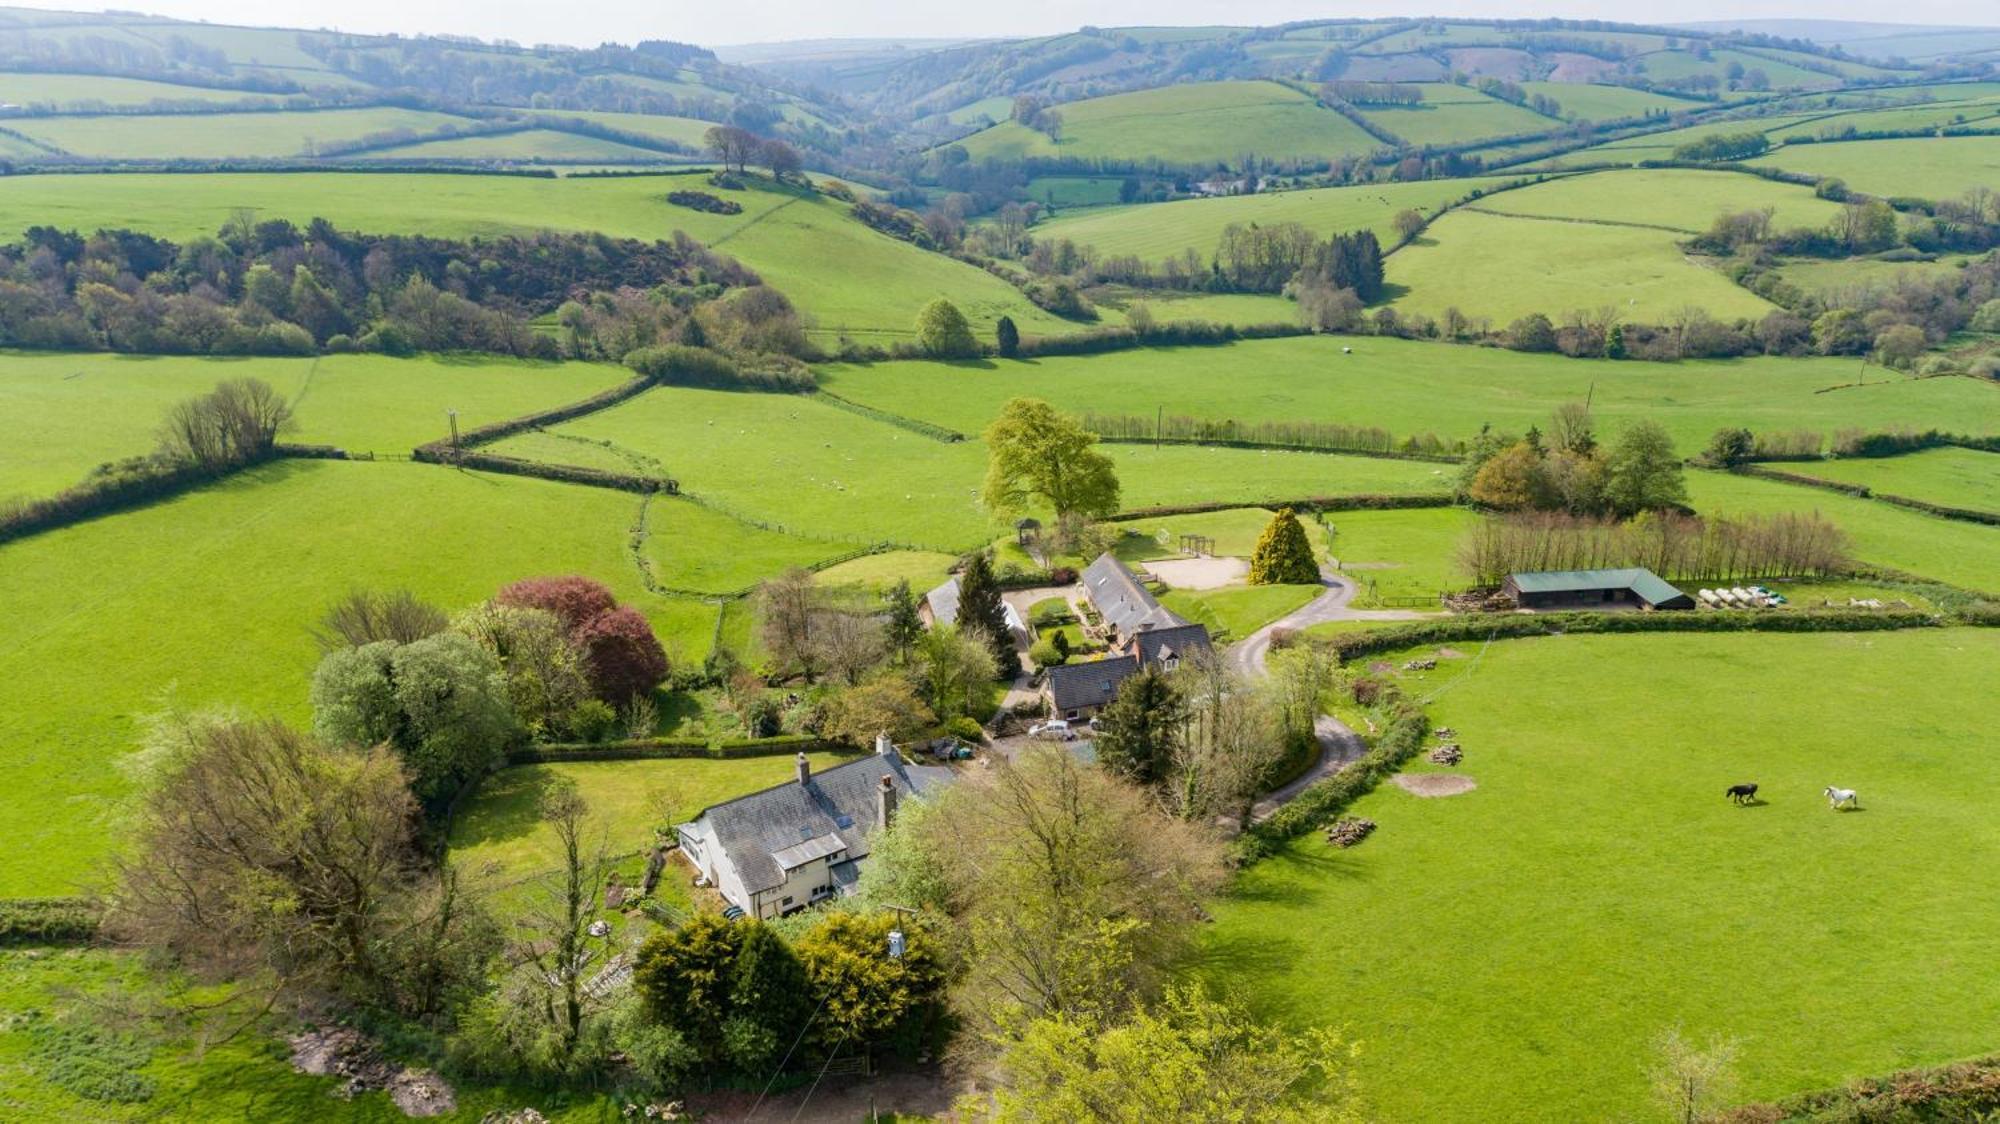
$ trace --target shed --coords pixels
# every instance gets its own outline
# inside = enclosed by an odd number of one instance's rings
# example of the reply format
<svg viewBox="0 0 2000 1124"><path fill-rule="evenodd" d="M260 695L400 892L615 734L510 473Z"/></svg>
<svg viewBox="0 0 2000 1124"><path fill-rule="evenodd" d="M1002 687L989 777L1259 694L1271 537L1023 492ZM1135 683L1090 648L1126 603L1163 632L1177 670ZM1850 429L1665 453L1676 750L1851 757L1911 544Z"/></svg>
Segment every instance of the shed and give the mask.
<svg viewBox="0 0 2000 1124"><path fill-rule="evenodd" d="M1523 609L1593 609L1633 607L1645 610L1674 610L1695 608L1694 599L1644 567L1611 569L1533 572L1510 574L1502 588Z"/></svg>

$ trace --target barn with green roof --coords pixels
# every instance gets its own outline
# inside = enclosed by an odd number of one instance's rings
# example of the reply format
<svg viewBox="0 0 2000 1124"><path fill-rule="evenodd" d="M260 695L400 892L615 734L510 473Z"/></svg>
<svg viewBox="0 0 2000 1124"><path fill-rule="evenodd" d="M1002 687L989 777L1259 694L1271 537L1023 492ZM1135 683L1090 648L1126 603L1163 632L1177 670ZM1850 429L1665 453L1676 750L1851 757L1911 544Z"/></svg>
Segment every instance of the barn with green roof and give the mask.
<svg viewBox="0 0 2000 1124"><path fill-rule="evenodd" d="M1608 569L1534 572L1510 574L1502 588L1524 610L1634 608L1645 610L1674 610L1695 608L1695 600L1648 569L1641 567Z"/></svg>

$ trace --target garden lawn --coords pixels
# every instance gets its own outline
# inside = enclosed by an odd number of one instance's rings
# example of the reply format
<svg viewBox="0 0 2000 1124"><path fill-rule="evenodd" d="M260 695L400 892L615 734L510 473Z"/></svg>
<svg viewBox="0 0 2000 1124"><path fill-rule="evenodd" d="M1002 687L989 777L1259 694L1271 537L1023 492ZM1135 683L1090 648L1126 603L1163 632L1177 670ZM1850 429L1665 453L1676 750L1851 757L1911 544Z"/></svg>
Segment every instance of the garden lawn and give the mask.
<svg viewBox="0 0 2000 1124"><path fill-rule="evenodd" d="M1224 228L1232 224L1267 226L1284 222L1302 223L1320 236L1361 229L1372 229L1385 246L1395 243L1393 219L1400 211L1413 208L1427 215L1478 190L1488 190L1511 181L1500 178L1425 181L1273 192L1091 209L1068 214L1035 225L1032 233L1039 239L1066 239L1096 248L1102 256L1134 255L1148 261L1162 261L1192 248L1205 262L1216 252Z"/></svg>
<svg viewBox="0 0 2000 1124"><path fill-rule="evenodd" d="M1468 508L1441 508L1327 513L1325 518L1332 531L1329 548L1344 575L1357 586L1355 607L1371 607L1388 598L1434 598L1441 592L1464 588L1467 582L1456 561L1459 542L1479 523L1480 517Z"/></svg>
<svg viewBox="0 0 2000 1124"><path fill-rule="evenodd" d="M1570 311L1612 308L1624 320L1657 323L1692 305L1719 319L1760 318L1776 307L1731 282L1725 275L1686 256L1677 244L1682 236L1671 231L1459 210L1433 223L1421 239L1388 258L1385 271L1397 311L1437 316L1454 307L1468 316L1488 317L1497 328L1518 317L1540 312L1558 323ZM1504 210L1512 200L1503 198L1495 206Z"/></svg>
<svg viewBox="0 0 2000 1124"><path fill-rule="evenodd" d="M1817 511L1847 531L1855 560L1990 594L2000 594L2000 527L1945 519L1871 499L1858 498L1810 487L1717 472L1691 471L1688 476L1691 507L1705 514L1736 514Z"/></svg>
<svg viewBox="0 0 2000 1124"><path fill-rule="evenodd" d="M725 760L704 758L557 763L510 767L490 776L454 817L449 832L450 858L466 871L488 882L511 883L559 868L559 844L541 816L542 803L551 793L573 790L589 807L591 833L600 836L609 855L631 854L653 846L655 828L668 828L697 816L706 807L788 781L794 776L794 757L788 754ZM807 755L815 771L828 768L854 757L821 752Z"/></svg>
<svg viewBox="0 0 2000 1124"><path fill-rule="evenodd" d="M317 145L354 141L371 134L403 128L422 134L472 122L466 117L379 105L370 108L228 114L122 115L18 119L11 125L17 132L79 156L131 159L211 159L229 157L278 158L313 155Z"/></svg>
<svg viewBox="0 0 2000 1124"><path fill-rule="evenodd" d="M119 762L134 749L146 717L172 705L194 711L219 706L306 723L309 680L320 653L310 631L328 606L353 589L406 589L453 611L478 602L512 579L577 572L599 579L646 613L675 661L700 661L709 651L718 609L708 602L648 595L627 546L639 499L619 492L412 464L283 460L163 502L0 546L0 731L0 834L12 842L0 855L0 897L71 893L89 882L116 842L111 819L133 783Z"/></svg>
<svg viewBox="0 0 2000 1124"><path fill-rule="evenodd" d="M2000 513L2000 455L1950 446L1883 458L1849 458L1774 467L1824 479L1865 486L1878 494L1885 493L1946 506Z"/></svg>
<svg viewBox="0 0 2000 1124"><path fill-rule="evenodd" d="M178 240L213 233L239 209L248 208L260 219L287 218L301 225L320 216L347 230L454 237L492 236L548 230L596 232L655 241L681 231L743 262L787 296L829 337L842 329L878 342L912 337L921 307L940 295L954 300L987 339L999 315L1011 316L1025 335L1045 335L1074 330L1075 326L1037 308L1006 282L974 267L880 234L851 218L845 203L752 184L740 190L716 188L701 174L587 178L329 173L0 177L0 231L10 237L31 225L46 224L68 229L128 228ZM732 216L710 214L665 202L668 192L696 188L740 203L744 210Z"/></svg>
<svg viewBox="0 0 2000 1124"><path fill-rule="evenodd" d="M1820 394L1822 388L1854 382L1860 369L1856 360L1767 358L1670 364L1573 360L1556 356L1376 337L1300 338L1204 347L1136 350L1092 356L965 364L914 361L823 367L826 389L858 402L976 434L1016 395L1040 397L1067 411L1151 415L1157 410L1212 420L1333 422L1386 428L1398 439L1430 432L1449 440L1470 440L1484 423L1511 434L1541 425L1562 402L1590 397L1601 431L1616 432L1626 421L1643 417L1665 424L1685 456L1700 450L1717 428L1740 425L1759 431L1913 428L1934 428L1980 435L2000 433L2000 388L1967 379L1896 379Z"/></svg>
<svg viewBox="0 0 2000 1124"><path fill-rule="evenodd" d="M975 160L1016 160L1033 157L1156 161L1184 165L1239 165L1242 157L1252 155L1269 160L1305 159L1315 161L1374 151L1381 143L1341 115L1319 105L1311 96L1277 82L1260 80L1178 84L1060 104L1062 123L1059 140L1009 120L956 142Z"/></svg>
<svg viewBox="0 0 2000 1124"><path fill-rule="evenodd" d="M1241 640L1262 627L1303 606L1325 591L1325 586L1315 585L1253 585L1201 591L1189 590L1171 590L1161 597L1162 604L1189 621L1205 625L1218 642Z"/></svg>
<svg viewBox="0 0 2000 1124"><path fill-rule="evenodd" d="M1501 642L1406 681L1415 692L1442 692L1430 714L1457 731L1473 793L1423 800L1387 783L1352 808L1381 826L1363 845L1341 852L1311 833L1246 871L1215 913L1192 970L1247 997L1258 1015L1292 1025L1335 1024L1363 1046L1356 1066L1371 1120L1623 1121L1649 1116L1645 1072L1656 1036L1675 1025L1699 1041L1714 1033L1738 1040L1743 1100L1760 1100L1858 1077L1990 1051L2000 1010L2000 935L1988 921L2000 908L2000 884L1986 875L2000 858L2000 758L1983 751L2000 711L1988 680L2000 647L1996 630L1956 629L1864 634L1579 636ZM1857 789L1863 812L1832 814L1819 793L1829 783ZM1756 781L1764 804L1740 809L1722 798L1727 784Z"/></svg>
<svg viewBox="0 0 2000 1124"><path fill-rule="evenodd" d="M2000 182L2000 139L1989 137L1947 137L1791 145L1751 162L1760 166L1780 168L1785 171L1840 178L1857 191L1884 196L1911 196L1933 200L1955 198L1972 187L1990 187Z"/></svg>

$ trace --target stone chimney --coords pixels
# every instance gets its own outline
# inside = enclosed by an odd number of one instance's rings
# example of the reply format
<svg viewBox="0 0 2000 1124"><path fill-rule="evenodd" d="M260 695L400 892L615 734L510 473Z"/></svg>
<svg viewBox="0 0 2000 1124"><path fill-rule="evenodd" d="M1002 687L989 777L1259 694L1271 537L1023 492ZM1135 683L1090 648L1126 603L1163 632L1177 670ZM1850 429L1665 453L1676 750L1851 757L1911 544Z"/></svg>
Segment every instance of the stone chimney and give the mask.
<svg viewBox="0 0 2000 1124"><path fill-rule="evenodd" d="M796 755L795 764L797 780L801 786L809 785L811 774L811 767L807 756L804 752L800 752Z"/></svg>
<svg viewBox="0 0 2000 1124"><path fill-rule="evenodd" d="M897 752L893 742L888 733L884 731L879 733L875 741L875 751L880 756L892 758L897 756Z"/></svg>
<svg viewBox="0 0 2000 1124"><path fill-rule="evenodd" d="M895 814L898 798L898 794L891 776L886 774L881 777L877 795L877 829L885 829L889 827Z"/></svg>

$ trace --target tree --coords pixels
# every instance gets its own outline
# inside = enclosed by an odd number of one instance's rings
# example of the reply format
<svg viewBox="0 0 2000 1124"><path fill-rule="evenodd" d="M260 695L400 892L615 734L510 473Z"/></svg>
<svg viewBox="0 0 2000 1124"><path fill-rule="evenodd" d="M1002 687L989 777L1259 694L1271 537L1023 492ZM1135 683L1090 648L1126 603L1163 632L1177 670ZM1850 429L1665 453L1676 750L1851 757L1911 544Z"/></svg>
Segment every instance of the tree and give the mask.
<svg viewBox="0 0 2000 1124"><path fill-rule="evenodd" d="M1172 756L1161 794L1168 810L1188 821L1209 822L1222 815L1233 815L1244 827L1265 780L1285 754L1277 716L1265 695L1212 657L1184 661L1175 674L1177 688L1187 700L1186 718L1181 733L1172 744Z"/></svg>
<svg viewBox="0 0 2000 1124"><path fill-rule="evenodd" d="M1817 350L1823 355L1858 355L1867 351L1872 341L1864 317L1859 311L1851 309L1833 309L1819 316L1812 324L1811 335Z"/></svg>
<svg viewBox="0 0 2000 1124"><path fill-rule="evenodd" d="M824 599L811 572L799 567L760 583L755 596L760 638L776 665L781 668L796 668L809 684L815 679L820 669L819 625L822 619Z"/></svg>
<svg viewBox="0 0 2000 1124"><path fill-rule="evenodd" d="M892 673L884 675L841 692L829 702L822 731L825 736L859 747L871 747L877 734L888 733L893 741L906 742L922 736L936 724L937 718L905 675Z"/></svg>
<svg viewBox="0 0 2000 1124"><path fill-rule="evenodd" d="M572 642L560 619L546 611L491 602L465 611L451 621L451 629L469 638L496 659L506 679L509 702L515 716L533 737L552 737L569 730L568 721L580 705L591 696L591 682L584 655Z"/></svg>
<svg viewBox="0 0 2000 1124"><path fill-rule="evenodd" d="M1099 729L1094 748L1105 769L1136 784L1153 785L1164 780L1172 763L1177 742L1188 716L1186 703L1169 675L1156 667L1147 667L1126 678L1111 702L1099 714Z"/></svg>
<svg viewBox="0 0 2000 1124"><path fill-rule="evenodd" d="M798 956L779 934L766 924L754 922L745 925L729 981L729 1014L722 1026L724 1055L739 1074L761 1076L781 1062L797 1033L813 1015L814 1004L806 971Z"/></svg>
<svg viewBox="0 0 2000 1124"><path fill-rule="evenodd" d="M1904 367L1926 350L1929 344L1922 328L1906 324L1899 324L1886 328L1875 336L1875 348L1879 361L1888 366Z"/></svg>
<svg viewBox="0 0 2000 1124"><path fill-rule="evenodd" d="M1407 241L1414 239L1425 229L1427 223L1423 215L1414 208L1406 208L1395 215L1392 221L1400 240Z"/></svg>
<svg viewBox="0 0 2000 1124"><path fill-rule="evenodd" d="M957 1005L985 1041L1001 1027L1048 1014L1108 1017L1148 998L1192 938L1204 900L1225 878L1220 848L1206 829L1165 816L1151 796L1099 769L1085 766L1060 747L1037 745L964 778L938 795L920 822L925 860L934 862L966 957L967 974L956 995Z"/></svg>
<svg viewBox="0 0 2000 1124"><path fill-rule="evenodd" d="M1605 497L1614 512L1625 516L1673 507L1685 503L1687 496L1682 463L1674 449L1671 437L1659 423L1651 420L1642 420L1631 424L1621 435L1608 456Z"/></svg>
<svg viewBox="0 0 2000 1124"><path fill-rule="evenodd" d="M273 722L174 716L154 724L143 756L149 775L120 868L121 886L110 922L111 929L173 958L208 979L234 979L244 993L295 997L338 996L414 1016L435 1013L449 995L480 977L492 936L484 917L414 859L414 806L398 759L386 746L345 751Z"/></svg>
<svg viewBox="0 0 2000 1124"><path fill-rule="evenodd" d="M950 965L936 921L918 916L901 922L897 915L884 911L875 913L828 912L793 946L809 980L810 994L821 1004L813 1033L818 1045L830 1051L845 1043L863 1048L887 1040L908 1057L930 1045L942 1027ZM889 955L890 933L902 932L901 956Z"/></svg>
<svg viewBox="0 0 2000 1124"><path fill-rule="evenodd" d="M621 606L594 616L572 630L569 637L582 653L598 698L615 705L646 695L667 678L670 669L663 649L644 616L630 606Z"/></svg>
<svg viewBox="0 0 2000 1124"><path fill-rule="evenodd" d="M1477 471L1467 492L1468 498L1480 505L1498 510L1518 510L1541 506L1547 490L1542 475L1543 457L1526 441L1519 441L1486 460Z"/></svg>
<svg viewBox="0 0 2000 1124"><path fill-rule="evenodd" d="M1008 402L984 434L990 460L981 499L992 510L1007 512L1024 510L1031 498L1047 504L1060 517L1099 518L1117 511L1121 491L1112 460L1094 448L1097 436L1041 399L1017 398Z"/></svg>
<svg viewBox="0 0 2000 1124"><path fill-rule="evenodd" d="M1275 514L1257 541L1250 561L1249 580L1251 584L1286 584L1317 585L1320 581L1319 566L1303 526L1290 508L1283 508Z"/></svg>
<svg viewBox="0 0 2000 1124"><path fill-rule="evenodd" d="M918 603L906 579L901 579L885 593L884 633L885 641L899 663L906 663L923 630Z"/></svg>
<svg viewBox="0 0 2000 1124"><path fill-rule="evenodd" d="M449 797L462 783L491 767L517 735L518 727L510 706L505 679L495 658L461 634L445 632L404 645L383 641L326 654L316 669L311 690L315 734L327 741L354 746L392 745L408 766L412 789L421 800L434 805Z"/></svg>
<svg viewBox="0 0 2000 1124"><path fill-rule="evenodd" d="M1655 1042L1656 1059L1647 1072L1655 1100L1665 1119L1676 1124L1698 1124L1732 1103L1736 1085L1734 1068L1738 1049L1734 1042L1718 1037L1711 1038L1706 1047L1697 1046L1676 1027L1665 1031Z"/></svg>
<svg viewBox="0 0 2000 1124"><path fill-rule="evenodd" d="M279 433L292 423L291 406L267 383L254 377L222 381L208 394L176 403L169 411L159 435L160 454L167 459L213 472L269 457Z"/></svg>
<svg viewBox="0 0 2000 1124"><path fill-rule="evenodd" d="M763 140L759 145L756 159L768 168L774 179L781 181L799 172L803 165L800 155L791 145L781 140Z"/></svg>
<svg viewBox="0 0 2000 1124"><path fill-rule="evenodd" d="M1019 331L1011 317L1002 315L996 325L996 351L1002 358L1014 358L1018 354L1020 339Z"/></svg>
<svg viewBox="0 0 2000 1124"><path fill-rule="evenodd" d="M378 641L389 641L400 644L409 643L445 630L450 622L443 611L419 599L407 589L388 592L355 591L334 604L322 617L320 628L314 633L324 651L345 647L359 647Z"/></svg>
<svg viewBox="0 0 2000 1124"><path fill-rule="evenodd" d="M1545 314L1534 313L1511 322L1505 334L1505 343L1509 349L1526 352L1554 352L1557 342L1554 326Z"/></svg>
<svg viewBox="0 0 2000 1124"><path fill-rule="evenodd" d="M961 1106L970 1119L1005 1124L1087 1120L1112 1124L1149 1124L1154 1121L1267 1121L1276 1124L1351 1124L1362 1119L1349 1063L1357 1051L1332 1029L1316 1028L1296 1033L1258 1024L1242 1009L1209 999L1196 983L1170 986L1161 1001L1122 1020L1055 1014L1029 1021L1003 1037L994 1067L997 1087L990 1105L970 1101Z"/></svg>
<svg viewBox="0 0 2000 1124"><path fill-rule="evenodd" d="M765 1078L813 1012L808 980L798 958L770 926L755 918L732 922L712 913L699 913L678 928L658 930L640 947L633 980L649 1020L678 1032L688 1051L705 1066L751 1078Z"/></svg>
<svg viewBox="0 0 2000 1124"><path fill-rule="evenodd" d="M1560 405L1552 415L1550 434L1550 445L1556 451L1588 454L1595 450L1597 444L1594 431L1594 420L1587 403L1571 400Z"/></svg>
<svg viewBox="0 0 2000 1124"><path fill-rule="evenodd" d="M925 699L938 720L945 721L971 713L983 702L991 685L999 675L999 665L995 659L993 647L977 627L936 626L925 633L917 646Z"/></svg>
<svg viewBox="0 0 2000 1124"><path fill-rule="evenodd" d="M1006 607L988 554L982 550L967 556L959 577L959 604L956 624L961 628L974 631L986 642L993 657L996 678L1012 678L1019 666L1014 636L1008 625Z"/></svg>
<svg viewBox="0 0 2000 1124"><path fill-rule="evenodd" d="M704 135L705 146L728 168L743 172L750 161L757 158L763 142L749 130L732 125L718 125L708 129Z"/></svg>
<svg viewBox="0 0 2000 1124"><path fill-rule="evenodd" d="M1715 432L1702 458L1713 467L1730 468L1748 461L1754 452L1754 438L1749 430L1738 427L1721 429Z"/></svg>
<svg viewBox="0 0 2000 1124"><path fill-rule="evenodd" d="M917 324L918 345L932 358L957 359L977 357L979 349L968 322L961 311L947 299L937 297L921 311Z"/></svg>

